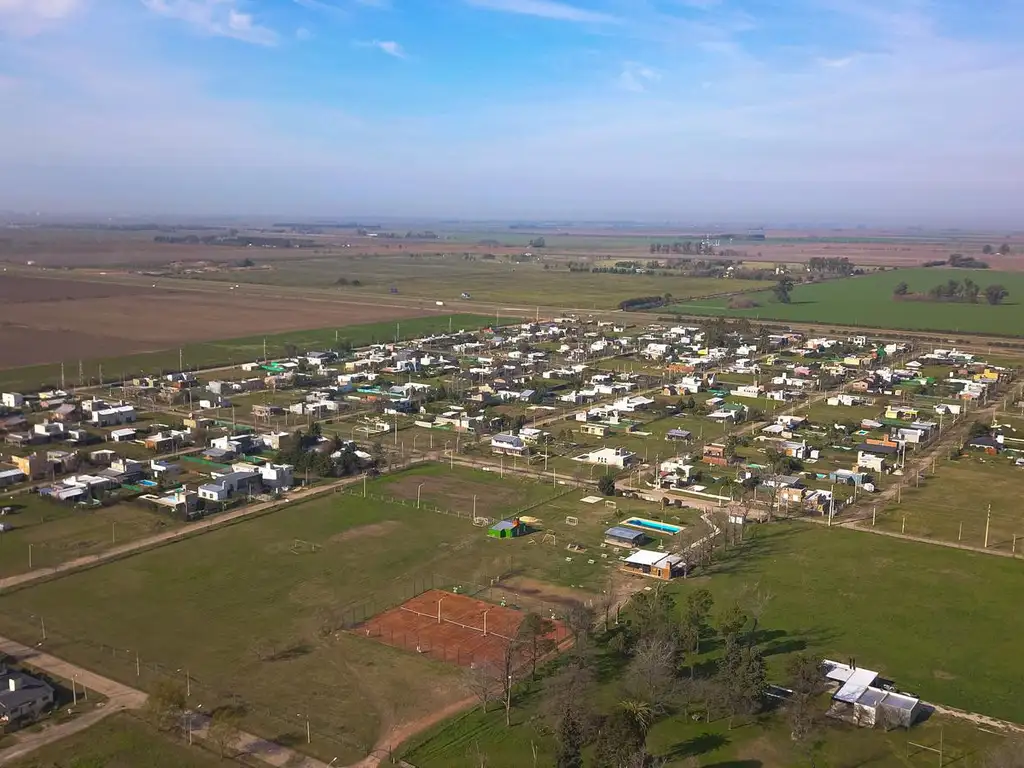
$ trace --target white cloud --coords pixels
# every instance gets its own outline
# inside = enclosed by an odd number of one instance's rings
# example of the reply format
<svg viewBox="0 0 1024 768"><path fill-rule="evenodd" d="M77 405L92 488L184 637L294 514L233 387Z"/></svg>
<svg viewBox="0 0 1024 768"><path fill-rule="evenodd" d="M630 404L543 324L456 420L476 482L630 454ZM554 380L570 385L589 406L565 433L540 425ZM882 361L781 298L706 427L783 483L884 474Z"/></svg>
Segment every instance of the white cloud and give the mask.
<svg viewBox="0 0 1024 768"><path fill-rule="evenodd" d="M646 91L649 84L660 79L661 75L657 70L636 62L626 62L621 72L614 82L622 89L637 93Z"/></svg>
<svg viewBox="0 0 1024 768"><path fill-rule="evenodd" d="M65 19L80 9L84 0L0 0L0 33L5 33L28 36L40 32L48 24Z"/></svg>
<svg viewBox="0 0 1024 768"><path fill-rule="evenodd" d="M295 30L295 37L297 40L304 41L310 40L312 37L312 32L308 29L304 27L300 27Z"/></svg>
<svg viewBox="0 0 1024 768"><path fill-rule="evenodd" d="M185 22L205 34L226 37L254 44L270 46L278 43L278 34L270 28L257 24L252 15L239 9L237 0L141 0L143 5L156 14Z"/></svg>
<svg viewBox="0 0 1024 768"><path fill-rule="evenodd" d="M554 0L464 0L471 6L484 9L533 16L554 20L584 23L593 23L604 24L619 23L620 19L609 14L590 10Z"/></svg>
<svg viewBox="0 0 1024 768"><path fill-rule="evenodd" d="M839 69L848 67L854 61L854 57L830 58L823 57L816 59L821 66L828 68Z"/></svg>
<svg viewBox="0 0 1024 768"><path fill-rule="evenodd" d="M360 47L374 48L390 56L401 59L407 59L408 55L401 44L395 41L379 40L373 40L368 42L362 42L358 41L354 44Z"/></svg>

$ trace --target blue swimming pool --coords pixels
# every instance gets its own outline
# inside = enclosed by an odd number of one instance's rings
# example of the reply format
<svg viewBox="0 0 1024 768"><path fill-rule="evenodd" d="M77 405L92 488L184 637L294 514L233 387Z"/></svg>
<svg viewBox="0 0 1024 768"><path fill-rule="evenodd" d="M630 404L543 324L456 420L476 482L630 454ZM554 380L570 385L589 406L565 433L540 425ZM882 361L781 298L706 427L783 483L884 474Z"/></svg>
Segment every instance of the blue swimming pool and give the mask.
<svg viewBox="0 0 1024 768"><path fill-rule="evenodd" d="M142 486L149 487L155 487L159 484L151 480L140 480L138 484Z"/></svg>
<svg viewBox="0 0 1024 768"><path fill-rule="evenodd" d="M638 517L631 517L620 524L648 531L652 531L663 534L676 535L683 530L683 526L660 522Z"/></svg>

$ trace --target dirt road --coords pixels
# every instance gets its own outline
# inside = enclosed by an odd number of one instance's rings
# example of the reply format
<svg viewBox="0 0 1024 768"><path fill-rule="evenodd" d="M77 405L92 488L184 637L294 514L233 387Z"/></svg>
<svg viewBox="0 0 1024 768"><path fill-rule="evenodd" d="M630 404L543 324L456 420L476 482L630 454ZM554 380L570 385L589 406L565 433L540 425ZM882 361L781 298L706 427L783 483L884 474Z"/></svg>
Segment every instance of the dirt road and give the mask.
<svg viewBox="0 0 1024 768"><path fill-rule="evenodd" d="M127 709L138 709L145 705L148 696L143 692L70 663L36 648L30 647L0 636L0 653L36 669L66 680L75 680L80 685L103 695L109 700L104 707L68 723L47 728L38 733L27 734L11 747L0 752L0 765L6 764L42 746L83 730L111 713ZM327 764L313 758L303 756L288 748L245 732L240 732L229 748L240 754L245 754L273 766L293 768L327 768ZM192 738L205 738L208 734L208 720L194 717Z"/></svg>

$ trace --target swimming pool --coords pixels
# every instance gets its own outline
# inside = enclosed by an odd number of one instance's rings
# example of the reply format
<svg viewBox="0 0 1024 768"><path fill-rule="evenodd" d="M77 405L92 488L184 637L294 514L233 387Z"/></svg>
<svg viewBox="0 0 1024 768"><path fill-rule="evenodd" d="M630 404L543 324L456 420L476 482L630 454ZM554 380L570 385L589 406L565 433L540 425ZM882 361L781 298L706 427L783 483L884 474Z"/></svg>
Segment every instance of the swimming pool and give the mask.
<svg viewBox="0 0 1024 768"><path fill-rule="evenodd" d="M683 526L655 521L644 518L632 517L620 523L622 525L662 534L677 535L683 530Z"/></svg>
<svg viewBox="0 0 1024 768"><path fill-rule="evenodd" d="M140 480L138 483L139 485L147 487L154 487L158 486L158 483L151 480Z"/></svg>

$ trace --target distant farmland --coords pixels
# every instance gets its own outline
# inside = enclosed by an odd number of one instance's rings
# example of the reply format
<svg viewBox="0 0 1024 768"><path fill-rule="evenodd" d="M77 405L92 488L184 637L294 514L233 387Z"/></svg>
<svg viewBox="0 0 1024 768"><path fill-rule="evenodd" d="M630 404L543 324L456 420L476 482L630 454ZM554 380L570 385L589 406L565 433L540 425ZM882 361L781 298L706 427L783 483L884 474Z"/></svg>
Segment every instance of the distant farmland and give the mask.
<svg viewBox="0 0 1024 768"><path fill-rule="evenodd" d="M816 322L879 328L965 332L1012 336L1024 336L1024 274L981 270L919 268L876 273L865 276L794 287L791 304L778 304L770 289L744 295L743 299L757 302L758 306L740 309L730 307L726 297L674 304L670 311L686 315L719 315L800 322ZM893 290L901 282L906 282L913 293L925 293L932 287L952 279L962 281L968 278L983 287L997 283L1009 290L1009 298L1000 306L989 306L982 297L978 304L894 300Z"/></svg>

